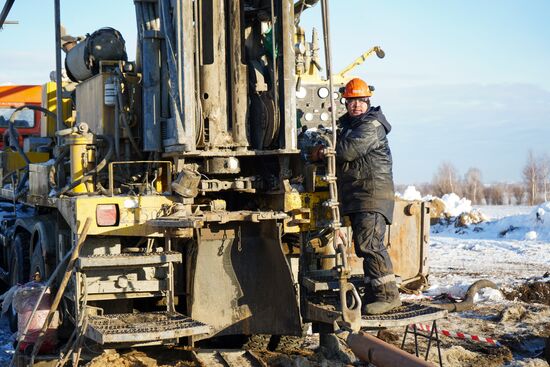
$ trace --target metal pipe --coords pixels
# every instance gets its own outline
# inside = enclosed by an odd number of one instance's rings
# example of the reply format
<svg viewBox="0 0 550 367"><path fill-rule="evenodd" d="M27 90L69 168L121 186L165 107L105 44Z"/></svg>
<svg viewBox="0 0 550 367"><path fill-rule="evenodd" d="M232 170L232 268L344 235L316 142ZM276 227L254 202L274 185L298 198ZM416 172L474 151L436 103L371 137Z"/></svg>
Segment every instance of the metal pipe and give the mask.
<svg viewBox="0 0 550 367"><path fill-rule="evenodd" d="M114 146L115 158L117 161L120 157L120 128L121 110L124 106L120 106L118 97L115 97L115 108L114 131ZM117 78L117 82L115 82L115 93L117 93L120 84Z"/></svg>
<svg viewBox="0 0 550 367"><path fill-rule="evenodd" d="M12 7L15 0L7 0L0 14L0 29L2 29L3 25L6 24L10 24L10 23L6 21L6 19Z"/></svg>
<svg viewBox="0 0 550 367"><path fill-rule="evenodd" d="M392 367L396 366L419 367L433 367L434 365L402 350L375 337L366 333L361 332L359 333L350 333L346 340L347 344L354 354L361 360L375 365L379 367Z"/></svg>
<svg viewBox="0 0 550 367"><path fill-rule="evenodd" d="M239 0L230 0L228 6L228 13L231 17L228 21L230 25L227 29L229 34L229 56L230 60L229 67L230 76L229 81L229 86L230 90L228 95L230 102L231 119L229 123L233 136L234 141L237 148L244 149L249 145L247 137L246 124L247 111L248 105L244 103L247 99L248 74L246 64L243 63L243 41L241 37L241 32L243 25L241 22L241 8L242 2Z"/></svg>
<svg viewBox="0 0 550 367"><path fill-rule="evenodd" d="M324 43L325 49L325 57L327 78L329 82L332 135L331 134L330 148L326 154L327 164L327 177L329 177L330 206L332 213L332 224L334 249L338 248L338 231L340 227L340 216L338 204L338 195L336 183L336 159L335 152L337 141L335 107L334 102L334 98L332 98L333 88L333 82L331 64L331 52L328 3L326 0L323 0L321 4Z"/></svg>
<svg viewBox="0 0 550 367"><path fill-rule="evenodd" d="M55 37L56 59L56 126L56 130L61 130L63 126L63 117L62 94L62 80L61 47L61 32L60 9L60 0L55 0ZM61 145L61 138L58 137L58 145Z"/></svg>

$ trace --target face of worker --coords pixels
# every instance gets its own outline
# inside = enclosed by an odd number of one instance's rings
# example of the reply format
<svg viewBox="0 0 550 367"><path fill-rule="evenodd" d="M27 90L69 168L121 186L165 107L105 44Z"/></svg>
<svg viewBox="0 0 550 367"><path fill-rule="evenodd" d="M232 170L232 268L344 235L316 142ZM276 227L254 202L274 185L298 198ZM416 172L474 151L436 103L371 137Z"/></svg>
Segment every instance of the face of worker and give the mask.
<svg viewBox="0 0 550 367"><path fill-rule="evenodd" d="M347 111L350 116L355 117L367 112L368 108L368 98L352 98L346 100L346 105Z"/></svg>

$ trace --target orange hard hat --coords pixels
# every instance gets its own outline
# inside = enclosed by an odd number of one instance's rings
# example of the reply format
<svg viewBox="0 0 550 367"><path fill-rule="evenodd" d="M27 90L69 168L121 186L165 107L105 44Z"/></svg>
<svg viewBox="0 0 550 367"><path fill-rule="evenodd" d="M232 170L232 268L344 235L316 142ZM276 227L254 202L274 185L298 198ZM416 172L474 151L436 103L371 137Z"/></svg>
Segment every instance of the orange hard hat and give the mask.
<svg viewBox="0 0 550 367"><path fill-rule="evenodd" d="M359 78L354 78L346 84L345 89L343 96L345 98L353 98L370 97L372 96L372 92L366 82Z"/></svg>

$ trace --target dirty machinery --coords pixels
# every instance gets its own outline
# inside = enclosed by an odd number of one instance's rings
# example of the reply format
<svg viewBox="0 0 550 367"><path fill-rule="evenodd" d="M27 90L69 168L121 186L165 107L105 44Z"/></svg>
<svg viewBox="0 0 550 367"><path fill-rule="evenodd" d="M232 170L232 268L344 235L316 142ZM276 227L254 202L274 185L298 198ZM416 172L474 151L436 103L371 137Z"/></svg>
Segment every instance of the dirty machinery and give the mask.
<svg viewBox="0 0 550 367"><path fill-rule="evenodd" d="M340 226L337 197L334 154L328 153L328 164L307 162L307 149L320 141L333 147L334 116L343 105L338 87L345 81L315 76L320 63L317 35L309 43L299 23L300 14L318 1L218 0L135 0L138 40L136 62L128 61L121 33L105 27L84 38L66 40L66 71L72 81L61 82L60 62L57 72L56 99L46 98L43 105L47 112L50 142L39 148L51 158L42 163L32 162L22 148L12 147L25 160L9 173L3 152L2 278L11 285L50 278L75 248L82 245L59 307L63 328L75 329L103 348L182 343L193 345L203 340L241 335L300 336L306 323L312 323L315 332L331 333L337 323L360 325L361 265L350 246L336 242L332 233ZM387 240L401 284L418 289L427 277L428 207L424 202L396 202L395 223L390 228ZM328 9L322 1L325 47L329 56ZM328 128L306 129L314 124L326 123ZM305 126L299 135L298 122ZM330 75L330 58L325 61ZM54 291L61 281L57 275Z"/></svg>

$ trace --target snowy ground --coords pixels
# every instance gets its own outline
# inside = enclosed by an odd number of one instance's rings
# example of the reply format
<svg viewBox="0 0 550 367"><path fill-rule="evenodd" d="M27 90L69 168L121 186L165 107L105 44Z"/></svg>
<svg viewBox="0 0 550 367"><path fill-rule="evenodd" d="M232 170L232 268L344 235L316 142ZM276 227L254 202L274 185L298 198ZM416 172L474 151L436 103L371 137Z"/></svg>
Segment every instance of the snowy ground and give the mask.
<svg viewBox="0 0 550 367"><path fill-rule="evenodd" d="M456 288L460 291L461 283L470 284L472 279L478 279L482 276L502 286L509 286L536 277L540 277L550 270L550 211L547 204L541 207L512 207L504 206L500 208L493 206L476 208L489 217L489 221L466 227L457 227L450 223L437 224L431 227L430 268L433 286L429 293L437 293L444 287L448 292ZM536 211L543 214L536 217Z"/></svg>
<svg viewBox="0 0 550 367"><path fill-rule="evenodd" d="M408 297L424 299L446 293L454 297L461 297L475 280L488 279L496 283L498 287L506 292L513 292L518 286L532 284L537 281L545 284L550 281L550 203L539 207L487 206L476 207L490 220L465 227L456 227L452 220L432 226L430 249L430 287L422 295ZM486 289L479 294L475 308L471 311L452 314L446 319L439 322L439 328L494 338L502 343L503 347L497 348L470 341L463 341L442 337L444 366L514 366L549 367L543 356L544 338L550 336L550 296L547 304L520 301L504 297L501 291ZM0 324L0 366L4 366L12 353L6 324L3 320ZM398 345L403 330L390 330L388 340ZM468 207L467 203L451 198L455 203L454 209ZM315 363L308 356L310 366L324 365ZM430 354L430 360L436 361L436 354Z"/></svg>
<svg viewBox="0 0 550 367"><path fill-rule="evenodd" d="M493 281L501 289L508 293L523 284L531 284L536 281L545 283L550 281L550 207L548 203L539 207L483 206L475 207L488 217L489 221L466 227L456 227L452 221L432 226L430 253L430 287L422 296L434 296L444 293L460 298L475 280L486 279ZM473 365L548 366L543 357L544 337L550 336L550 307L543 304L506 300L500 291L485 289L480 293L474 310L452 315L440 324L452 330L500 339L513 355L502 359L489 358L491 350L476 350L475 342L459 343L454 346L448 345L445 353L447 365ZM460 356L454 361L452 352Z"/></svg>

